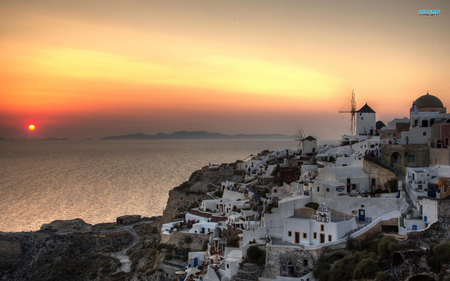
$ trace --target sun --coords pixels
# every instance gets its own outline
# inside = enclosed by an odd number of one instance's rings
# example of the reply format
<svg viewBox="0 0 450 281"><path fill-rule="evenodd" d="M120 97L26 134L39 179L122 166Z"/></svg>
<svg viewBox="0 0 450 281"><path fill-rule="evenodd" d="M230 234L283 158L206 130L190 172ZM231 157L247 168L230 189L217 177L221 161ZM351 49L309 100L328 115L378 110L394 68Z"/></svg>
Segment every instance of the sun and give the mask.
<svg viewBox="0 0 450 281"><path fill-rule="evenodd" d="M29 125L29 127L28 127L30 131L31 131L35 130L35 126L33 125Z"/></svg>

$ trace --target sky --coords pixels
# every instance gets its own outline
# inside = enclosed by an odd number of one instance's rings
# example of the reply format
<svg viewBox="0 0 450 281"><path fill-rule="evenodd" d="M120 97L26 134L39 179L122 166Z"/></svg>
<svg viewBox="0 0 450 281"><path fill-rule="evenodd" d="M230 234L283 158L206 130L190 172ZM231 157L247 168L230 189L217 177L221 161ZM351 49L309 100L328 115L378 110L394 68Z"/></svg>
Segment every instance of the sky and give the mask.
<svg viewBox="0 0 450 281"><path fill-rule="evenodd" d="M350 134L350 114L340 114L339 110L350 110L351 92L356 91L357 110L366 103L377 113L377 119L386 123L395 118L409 117L409 110L414 100L428 92L440 98L446 107L450 107L450 2L446 0L310 0L227 0L182 0L74 1L0 0L0 138L43 138L96 139L109 136L137 133L151 134L201 130L229 134L276 133L295 135L301 127L307 134L326 139L339 139L342 134ZM421 9L440 10L440 16L428 17L418 15ZM27 130L30 124L37 126L34 131Z"/></svg>

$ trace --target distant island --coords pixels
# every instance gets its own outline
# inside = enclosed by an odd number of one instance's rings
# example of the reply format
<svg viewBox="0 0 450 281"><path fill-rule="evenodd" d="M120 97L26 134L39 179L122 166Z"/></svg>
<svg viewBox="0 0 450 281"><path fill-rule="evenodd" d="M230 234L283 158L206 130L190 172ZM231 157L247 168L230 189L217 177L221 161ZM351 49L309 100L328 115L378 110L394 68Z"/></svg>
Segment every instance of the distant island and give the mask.
<svg viewBox="0 0 450 281"><path fill-rule="evenodd" d="M45 140L70 140L67 138L48 138L46 139L42 139Z"/></svg>
<svg viewBox="0 0 450 281"><path fill-rule="evenodd" d="M185 131L180 131L169 134L159 133L155 135L148 135L140 133L118 136L111 136L102 138L101 140L133 140L172 139L293 139L296 137L282 134L245 134L229 135L218 133L211 133L204 131L195 131L191 132Z"/></svg>

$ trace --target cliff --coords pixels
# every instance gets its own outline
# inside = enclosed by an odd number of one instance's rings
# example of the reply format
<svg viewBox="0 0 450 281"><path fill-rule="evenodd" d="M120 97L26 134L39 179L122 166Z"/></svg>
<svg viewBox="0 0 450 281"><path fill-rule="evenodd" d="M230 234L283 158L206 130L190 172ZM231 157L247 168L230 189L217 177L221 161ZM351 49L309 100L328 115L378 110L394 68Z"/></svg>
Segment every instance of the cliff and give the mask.
<svg viewBox="0 0 450 281"><path fill-rule="evenodd" d="M191 235L187 233L175 233L172 240L167 243L161 243L160 227L163 223L170 222L177 218L182 219L187 211L200 205L202 200L211 199L207 192L215 191L221 181L240 181L242 177L242 171L236 171L233 164L223 164L213 170L206 167L193 173L188 180L170 191L168 201L162 217L148 218L141 222L131 226L117 226L113 223L105 223L92 226L79 219L64 221L56 221L42 225L41 230L37 232L23 233L0 233L0 280L144 280L152 280L153 276L165 276L171 272L166 272L167 268L182 267L189 251L204 251L205 242L209 239L209 235ZM125 251L127 262L118 256ZM129 264L127 270L120 260Z"/></svg>

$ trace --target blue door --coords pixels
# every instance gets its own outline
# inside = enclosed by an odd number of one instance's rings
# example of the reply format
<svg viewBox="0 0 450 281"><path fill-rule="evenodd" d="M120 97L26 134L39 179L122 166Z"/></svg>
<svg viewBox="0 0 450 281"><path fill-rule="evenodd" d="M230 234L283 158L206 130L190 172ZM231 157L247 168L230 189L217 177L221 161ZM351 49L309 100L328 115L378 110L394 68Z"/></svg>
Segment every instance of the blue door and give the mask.
<svg viewBox="0 0 450 281"><path fill-rule="evenodd" d="M197 267L198 265L198 258L194 258L194 265L192 266Z"/></svg>
<svg viewBox="0 0 450 281"><path fill-rule="evenodd" d="M359 211L359 221L365 221L365 210L361 209Z"/></svg>

